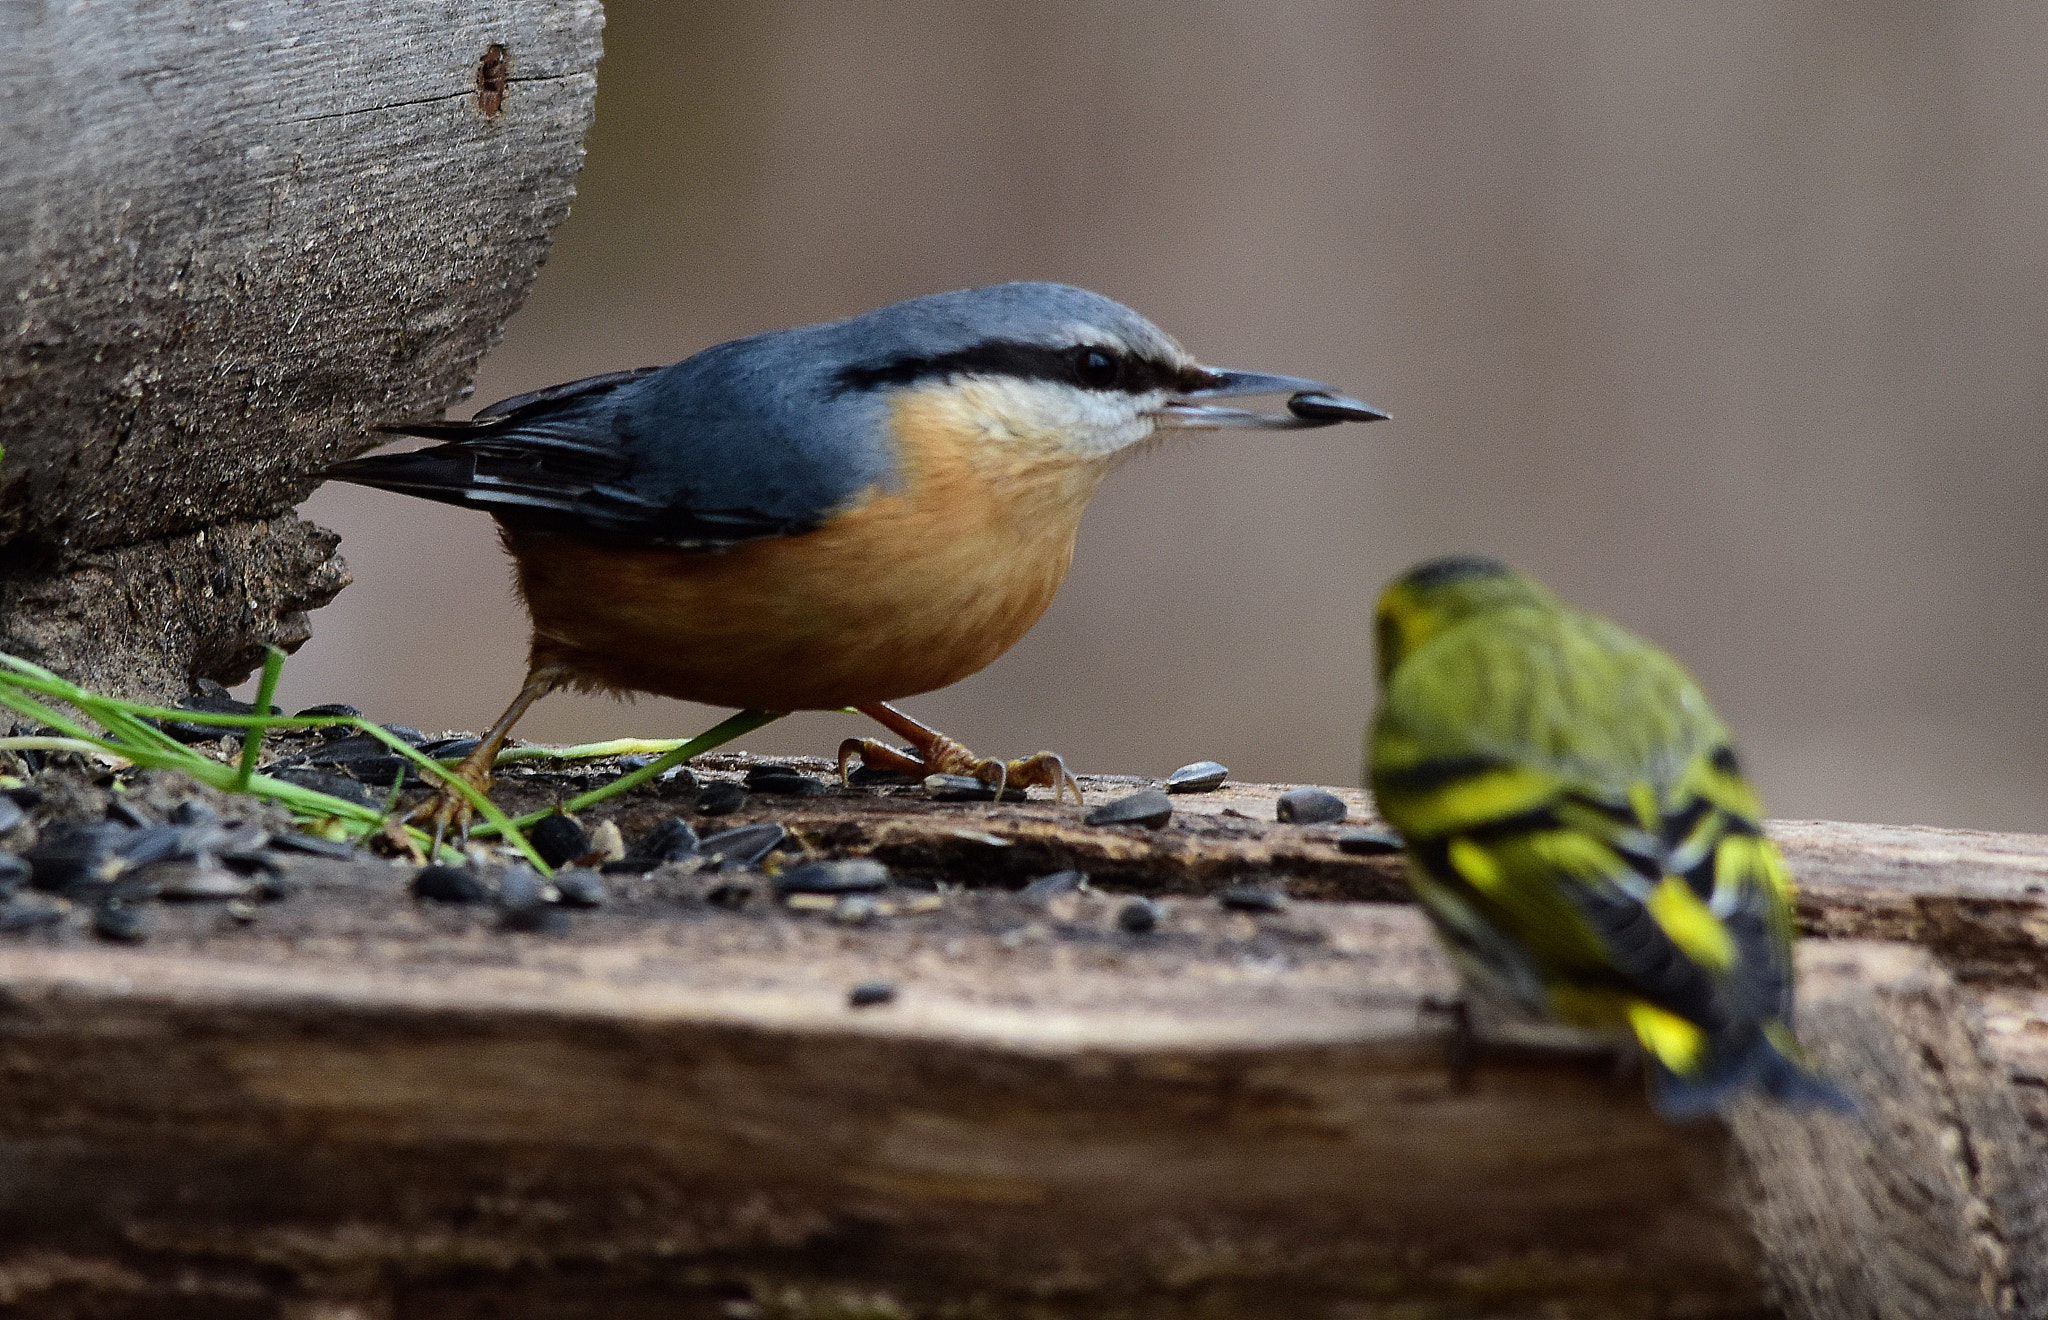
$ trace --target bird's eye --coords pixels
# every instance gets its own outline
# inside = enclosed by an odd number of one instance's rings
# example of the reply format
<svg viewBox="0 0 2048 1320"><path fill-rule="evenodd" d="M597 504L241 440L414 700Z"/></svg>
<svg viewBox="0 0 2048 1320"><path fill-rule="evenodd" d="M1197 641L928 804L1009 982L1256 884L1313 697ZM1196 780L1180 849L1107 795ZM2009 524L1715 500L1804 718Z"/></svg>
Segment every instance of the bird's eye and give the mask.
<svg viewBox="0 0 2048 1320"><path fill-rule="evenodd" d="M1115 388L1122 374L1122 364L1115 354L1103 348L1087 346L1076 350L1074 360L1075 375L1080 384L1091 389L1103 390Z"/></svg>

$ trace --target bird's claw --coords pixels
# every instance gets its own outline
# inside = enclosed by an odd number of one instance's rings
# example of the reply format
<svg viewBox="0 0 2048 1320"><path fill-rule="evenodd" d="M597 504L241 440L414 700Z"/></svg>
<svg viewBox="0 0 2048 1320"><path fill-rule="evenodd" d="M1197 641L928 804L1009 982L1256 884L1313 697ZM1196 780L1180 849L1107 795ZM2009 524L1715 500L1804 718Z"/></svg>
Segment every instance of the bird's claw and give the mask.
<svg viewBox="0 0 2048 1320"><path fill-rule="evenodd" d="M444 782L426 799L405 815L403 823L430 832L431 841L428 851L429 858L437 856L443 844L452 835L459 842L466 839L476 809L453 784ZM494 781L488 769L474 766L466 760L449 773L481 794L487 794Z"/></svg>
<svg viewBox="0 0 2048 1320"><path fill-rule="evenodd" d="M1083 802L1081 789L1076 778L1068 770L1062 757L1049 751L1042 751L1028 757L1013 759L1005 763L986 758L979 765L974 775L984 782L997 784L999 798L1003 783L1023 788L1031 786L1051 787L1054 791L1056 804L1063 801L1066 793L1071 792L1077 806ZM988 772L993 766L1000 777L992 779Z"/></svg>
<svg viewBox="0 0 2048 1320"><path fill-rule="evenodd" d="M438 856L442 846L452 834L458 842L466 838L473 809L467 801L451 788L444 786L405 816L404 823L430 832L430 842L427 849L429 859Z"/></svg>
<svg viewBox="0 0 2048 1320"><path fill-rule="evenodd" d="M838 775L842 784L849 784L852 767L855 762L866 768L890 771L913 777L921 777L929 772L924 762L912 753L892 747L875 739L865 738L846 738L840 745L837 756Z"/></svg>
<svg viewBox="0 0 2048 1320"><path fill-rule="evenodd" d="M1077 805L1083 801L1080 786L1059 755L1046 751L1007 761L979 756L953 739L941 735L910 753L872 739L849 738L842 742L837 758L842 783L847 780L851 764L856 760L868 767L897 771L920 779L931 773L955 774L973 778L994 788L998 800L1012 788L1022 791L1034 786L1053 788L1057 804L1070 790Z"/></svg>

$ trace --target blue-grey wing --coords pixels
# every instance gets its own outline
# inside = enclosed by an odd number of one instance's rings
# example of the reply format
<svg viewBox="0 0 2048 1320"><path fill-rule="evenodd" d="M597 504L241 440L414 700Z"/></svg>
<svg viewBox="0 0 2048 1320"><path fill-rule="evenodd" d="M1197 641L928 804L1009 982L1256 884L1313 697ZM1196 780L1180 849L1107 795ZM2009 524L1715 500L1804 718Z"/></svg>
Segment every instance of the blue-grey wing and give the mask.
<svg viewBox="0 0 2048 1320"><path fill-rule="evenodd" d="M558 532L598 541L708 549L808 531L867 488L890 481L893 460L878 400L835 390L788 332L717 346L673 366L609 373L501 400L466 422L397 424L380 429L447 441L427 449L351 460L329 469L330 477L490 512L511 528Z"/></svg>

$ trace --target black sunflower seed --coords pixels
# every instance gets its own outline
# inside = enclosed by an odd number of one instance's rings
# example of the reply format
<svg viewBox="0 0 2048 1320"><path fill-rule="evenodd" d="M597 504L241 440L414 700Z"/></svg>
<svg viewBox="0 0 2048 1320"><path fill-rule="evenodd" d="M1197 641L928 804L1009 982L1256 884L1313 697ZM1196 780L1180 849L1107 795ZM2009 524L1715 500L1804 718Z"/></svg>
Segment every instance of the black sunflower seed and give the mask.
<svg viewBox="0 0 2048 1320"><path fill-rule="evenodd" d="M1017 896L1021 902L1041 905L1053 898L1066 893L1076 892L1087 884L1088 878L1084 872L1077 870L1064 870L1033 879L1020 890Z"/></svg>
<svg viewBox="0 0 2048 1320"><path fill-rule="evenodd" d="M893 787L914 785L920 782L918 777L901 771L862 763L848 772L847 781L853 787Z"/></svg>
<svg viewBox="0 0 2048 1320"><path fill-rule="evenodd" d="M778 822L763 822L709 835L699 842L700 853L730 868L742 869L754 866L787 837L787 831Z"/></svg>
<svg viewBox="0 0 2048 1320"><path fill-rule="evenodd" d="M258 713L253 705L233 698L222 686L209 680L201 680L201 689L178 702L176 707L198 715L213 714L246 716ZM162 725L163 731L180 742L191 743L211 741L228 734L242 734L245 730L207 723L202 719L168 721ZM280 716L284 713L281 708L273 706L268 713Z"/></svg>
<svg viewBox="0 0 2048 1320"><path fill-rule="evenodd" d="M1171 794L1196 793L1214 791L1225 782L1229 773L1228 768L1215 761L1200 761L1177 768L1165 781L1166 791Z"/></svg>
<svg viewBox="0 0 2048 1320"><path fill-rule="evenodd" d="M0 899L11 897L30 877L32 868L26 859L11 853L0 852Z"/></svg>
<svg viewBox="0 0 2048 1320"><path fill-rule="evenodd" d="M1387 855L1402 852L1404 845L1399 836L1388 831L1368 829L1353 829L1340 834L1337 839L1337 847L1346 854L1362 856Z"/></svg>
<svg viewBox="0 0 2048 1320"><path fill-rule="evenodd" d="M134 831L116 822L100 821L62 825L50 829L23 855L32 870L31 882L36 889L53 893L68 893L86 886L103 885L115 879L126 866L121 847Z"/></svg>
<svg viewBox="0 0 2048 1320"><path fill-rule="evenodd" d="M1155 789L1147 789L1115 800L1091 810L1083 820L1090 826L1111 825L1137 825L1155 829L1164 826L1171 818L1173 806L1166 794Z"/></svg>
<svg viewBox="0 0 2048 1320"><path fill-rule="evenodd" d="M10 903L0 904L0 934L32 929L62 921L66 909L59 906L44 906L28 903Z"/></svg>
<svg viewBox="0 0 2048 1320"><path fill-rule="evenodd" d="M1334 794L1322 788L1307 787L1293 790L1280 796L1276 805L1277 819L1282 822L1302 824L1333 824L1343 821L1347 813L1346 804Z"/></svg>
<svg viewBox="0 0 2048 1320"><path fill-rule="evenodd" d="M973 777L953 774L934 773L926 776L922 782L928 797L939 802L991 801L996 799L996 787Z"/></svg>
<svg viewBox="0 0 2048 1320"><path fill-rule="evenodd" d="M364 713L359 709L345 703L323 703L305 708L295 713L294 718L362 718Z"/></svg>
<svg viewBox="0 0 2048 1320"><path fill-rule="evenodd" d="M873 892L887 887L891 877L887 866L870 858L856 858L847 860L814 862L792 868L775 877L773 882L776 893L784 895L799 893L824 894L843 894Z"/></svg>
<svg viewBox="0 0 2048 1320"><path fill-rule="evenodd" d="M1285 910L1286 897L1283 891L1273 885L1233 884L1218 891L1216 896L1220 905L1227 910L1260 913L1275 913Z"/></svg>
<svg viewBox="0 0 2048 1320"><path fill-rule="evenodd" d="M595 908L604 904L610 895L599 873L586 868L575 868L558 872L554 880L560 903L567 907L584 908Z"/></svg>
<svg viewBox="0 0 2048 1320"><path fill-rule="evenodd" d="M481 880L471 869L432 864L416 874L411 885L414 897L420 900L447 903L477 903L489 898L489 892Z"/></svg>
<svg viewBox="0 0 2048 1320"><path fill-rule="evenodd" d="M170 813L168 818L171 824L186 826L217 824L220 818L208 805L197 799L190 799L178 804Z"/></svg>
<svg viewBox="0 0 2048 1320"><path fill-rule="evenodd" d="M267 773L280 781L319 792L366 807L377 808L383 805L383 798L365 784L347 776L308 767L277 768Z"/></svg>
<svg viewBox="0 0 2048 1320"><path fill-rule="evenodd" d="M140 909L123 905L106 905L95 909L93 916L93 933L100 938L113 942L136 943L148 938L151 923L146 913Z"/></svg>
<svg viewBox="0 0 2048 1320"><path fill-rule="evenodd" d="M109 803L104 814L106 819L126 826L132 829L142 829L157 823L144 811L117 795Z"/></svg>
<svg viewBox="0 0 2048 1320"><path fill-rule="evenodd" d="M1130 900L1119 912L1117 918L1118 926L1127 933L1144 934L1155 931L1162 915L1159 905L1148 898L1138 897Z"/></svg>
<svg viewBox="0 0 2048 1320"><path fill-rule="evenodd" d="M526 865L517 865L507 869L499 878L497 899L500 905L508 910L538 906L550 900L549 885L538 872Z"/></svg>
<svg viewBox="0 0 2048 1320"><path fill-rule="evenodd" d="M267 845L274 850L294 852L336 859L347 859L355 853L355 845L347 840L335 840L297 830L289 830L271 836Z"/></svg>
<svg viewBox="0 0 2048 1320"><path fill-rule="evenodd" d="M747 793L743 785L732 781L721 780L707 784L698 794L694 806L698 814L708 816L729 814L739 809L744 803Z"/></svg>
<svg viewBox="0 0 2048 1320"><path fill-rule="evenodd" d="M897 989L893 984L885 981L871 981L859 984L851 988L848 994L849 1006L856 1008L877 1006L891 1003L897 996Z"/></svg>
<svg viewBox="0 0 2048 1320"><path fill-rule="evenodd" d="M567 816L555 814L543 818L527 829L527 838L541 858L551 867L560 867L587 855L591 849L589 835L578 822Z"/></svg>
<svg viewBox="0 0 2048 1320"><path fill-rule="evenodd" d="M638 839L627 854L627 862L648 862L648 869L661 864L680 861L699 853L700 841L694 829L679 816L670 816L657 823Z"/></svg>

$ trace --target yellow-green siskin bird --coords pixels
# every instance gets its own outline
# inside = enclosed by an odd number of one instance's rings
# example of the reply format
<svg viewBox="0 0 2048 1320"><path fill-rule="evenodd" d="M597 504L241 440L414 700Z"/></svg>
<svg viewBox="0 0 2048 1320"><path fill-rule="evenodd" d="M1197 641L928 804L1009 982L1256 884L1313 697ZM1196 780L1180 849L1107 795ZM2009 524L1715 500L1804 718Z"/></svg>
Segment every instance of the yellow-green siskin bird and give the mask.
<svg viewBox="0 0 2048 1320"><path fill-rule="evenodd" d="M1649 1059L1654 1104L1667 1118L1699 1117L1751 1086L1787 1104L1850 1107L1839 1090L1811 1072L1793 1036L1792 882L1780 852L1760 831L1761 806L1740 770L1726 730L1693 678L1672 657L1608 620L1569 609L1537 582L1492 559L1456 556L1420 564L1385 589L1376 616L1380 703L1367 750L1367 779L1383 815L1405 840L1410 883L1481 1002L1590 1032L1633 1035Z"/></svg>

